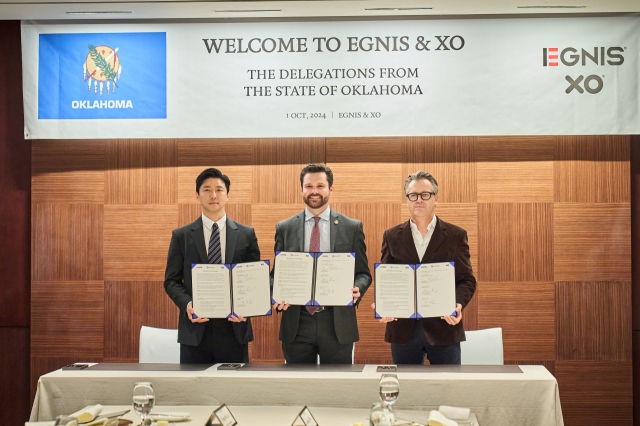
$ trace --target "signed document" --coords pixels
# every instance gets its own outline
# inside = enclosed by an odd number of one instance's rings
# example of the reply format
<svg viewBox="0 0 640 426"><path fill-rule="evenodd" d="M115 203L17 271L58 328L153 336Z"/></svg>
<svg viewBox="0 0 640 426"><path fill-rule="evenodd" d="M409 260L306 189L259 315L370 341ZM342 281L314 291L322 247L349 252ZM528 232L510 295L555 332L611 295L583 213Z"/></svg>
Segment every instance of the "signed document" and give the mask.
<svg viewBox="0 0 640 426"><path fill-rule="evenodd" d="M273 291L273 298L277 303L284 301L293 305L310 305L312 302L312 295L315 264L315 258L312 253L284 252L278 252L275 258L275 269Z"/></svg>
<svg viewBox="0 0 640 426"><path fill-rule="evenodd" d="M355 253L322 253L278 252L276 258L273 291L273 299L277 302L285 301L291 305L342 306L353 305L352 289L354 284L355 260Z"/></svg>
<svg viewBox="0 0 640 426"><path fill-rule="evenodd" d="M269 276L269 261L260 261L236 264L192 264L192 270L193 310L200 318L229 318L233 314L245 317L271 315L270 281Z"/></svg>
<svg viewBox="0 0 640 426"><path fill-rule="evenodd" d="M319 253L316 257L315 300L317 304L325 306L342 306L353 305L352 289L354 285L355 261L355 254L351 253Z"/></svg>
<svg viewBox="0 0 640 426"><path fill-rule="evenodd" d="M410 265L406 264L375 264L375 279L374 296L376 309L375 314L376 318L388 317L399 318L417 318L438 317L451 315L456 306L455 291L455 268L453 262L444 262L440 263Z"/></svg>

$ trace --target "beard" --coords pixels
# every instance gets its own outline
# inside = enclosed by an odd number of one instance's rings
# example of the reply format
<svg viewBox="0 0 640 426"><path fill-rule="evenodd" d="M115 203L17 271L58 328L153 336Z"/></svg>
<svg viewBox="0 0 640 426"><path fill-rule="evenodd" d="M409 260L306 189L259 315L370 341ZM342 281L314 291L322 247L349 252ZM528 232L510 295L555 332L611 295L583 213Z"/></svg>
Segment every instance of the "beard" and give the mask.
<svg viewBox="0 0 640 426"><path fill-rule="evenodd" d="M305 204L309 207L313 209L317 209L322 207L328 203L329 199L328 197L324 197L320 195L314 195L314 197L319 197L311 201L311 196L303 197L303 200Z"/></svg>

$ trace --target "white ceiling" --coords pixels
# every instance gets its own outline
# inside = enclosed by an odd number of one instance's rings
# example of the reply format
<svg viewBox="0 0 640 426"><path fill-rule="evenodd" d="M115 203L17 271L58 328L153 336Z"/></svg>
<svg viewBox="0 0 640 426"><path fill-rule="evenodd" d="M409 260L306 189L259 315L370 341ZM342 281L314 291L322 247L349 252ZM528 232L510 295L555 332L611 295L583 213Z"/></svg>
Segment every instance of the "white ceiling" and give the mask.
<svg viewBox="0 0 640 426"><path fill-rule="evenodd" d="M114 1L90 0L0 0L0 20L14 20L141 19L239 19L316 18L385 17L430 16L493 15L554 14L599 14L640 12L640 0L492 0L488 1L472 0L332 0L298 1L284 0L278 1L246 0L224 1L155 0L118 0ZM106 14L74 14L78 12L111 12ZM397 8L401 10L366 10L377 8ZM405 10L408 8L432 8L419 10Z"/></svg>

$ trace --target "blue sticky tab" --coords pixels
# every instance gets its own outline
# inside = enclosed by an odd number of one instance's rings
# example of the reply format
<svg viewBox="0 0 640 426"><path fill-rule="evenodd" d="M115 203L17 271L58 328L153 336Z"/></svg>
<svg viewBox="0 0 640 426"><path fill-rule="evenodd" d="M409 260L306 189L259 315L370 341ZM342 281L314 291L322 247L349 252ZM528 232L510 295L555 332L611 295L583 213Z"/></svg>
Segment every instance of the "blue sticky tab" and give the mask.
<svg viewBox="0 0 640 426"><path fill-rule="evenodd" d="M456 317L457 317L457 311L453 310L455 311L451 314L451 316Z"/></svg>
<svg viewBox="0 0 640 426"><path fill-rule="evenodd" d="M239 265L237 264L231 264L231 269L233 269L237 266Z"/></svg>
<svg viewBox="0 0 640 426"><path fill-rule="evenodd" d="M196 267L198 265L196 264L191 264L192 269Z"/></svg>
<svg viewBox="0 0 640 426"><path fill-rule="evenodd" d="M355 258L356 257L356 253L354 252L350 252L351 255Z"/></svg>
<svg viewBox="0 0 640 426"><path fill-rule="evenodd" d="M277 303L275 299L272 298L271 301L272 305Z"/></svg>
<svg viewBox="0 0 640 426"><path fill-rule="evenodd" d="M199 317L195 314L196 313L192 314L192 319L196 319Z"/></svg>
<svg viewBox="0 0 640 426"><path fill-rule="evenodd" d="M412 318L416 318L416 315L414 314L413 314L408 318L414 319Z"/></svg>
<svg viewBox="0 0 640 426"><path fill-rule="evenodd" d="M282 252L280 251L276 251L275 254L275 256L277 256Z"/></svg>
<svg viewBox="0 0 640 426"><path fill-rule="evenodd" d="M316 301L314 301L313 304L313 306L320 306L320 304Z"/></svg>
<svg viewBox="0 0 640 426"><path fill-rule="evenodd" d="M418 319L422 319L424 317L418 313L417 316Z"/></svg>
<svg viewBox="0 0 640 426"><path fill-rule="evenodd" d="M312 303L310 299L306 304L305 302L305 306L312 306Z"/></svg>
<svg viewBox="0 0 640 426"><path fill-rule="evenodd" d="M452 264L450 265L454 267L455 267L455 262L452 261L448 263Z"/></svg>
<svg viewBox="0 0 640 426"><path fill-rule="evenodd" d="M374 265L374 269L376 269L381 265L383 264L380 263L375 263Z"/></svg>
<svg viewBox="0 0 640 426"><path fill-rule="evenodd" d="M322 252L317 252L316 254L316 258L317 258L321 257L324 253Z"/></svg>
<svg viewBox="0 0 640 426"><path fill-rule="evenodd" d="M227 269L229 269L229 264L224 264L224 267Z"/></svg>
<svg viewBox="0 0 640 426"><path fill-rule="evenodd" d="M375 313L375 318L382 318L376 311Z"/></svg>
<svg viewBox="0 0 640 426"><path fill-rule="evenodd" d="M263 260L264 263L268 266L270 266L270 260Z"/></svg>
<svg viewBox="0 0 640 426"><path fill-rule="evenodd" d="M264 315L270 316L268 315L272 315L272 309L268 309L270 310Z"/></svg>
<svg viewBox="0 0 640 426"><path fill-rule="evenodd" d="M354 306L354 303L352 299L347 306Z"/></svg>
<svg viewBox="0 0 640 426"><path fill-rule="evenodd" d="M231 312L230 314L225 317L228 319L232 317L232 316Z"/></svg>
<svg viewBox="0 0 640 426"><path fill-rule="evenodd" d="M416 267L419 265L410 264L409 267L410 265L411 269L416 270Z"/></svg>

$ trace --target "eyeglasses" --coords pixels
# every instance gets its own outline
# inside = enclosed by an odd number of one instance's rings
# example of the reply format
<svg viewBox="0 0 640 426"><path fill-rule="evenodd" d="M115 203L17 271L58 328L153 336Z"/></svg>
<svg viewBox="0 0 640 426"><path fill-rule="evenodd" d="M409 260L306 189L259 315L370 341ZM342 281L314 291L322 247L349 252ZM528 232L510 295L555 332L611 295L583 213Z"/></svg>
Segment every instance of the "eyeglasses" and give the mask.
<svg viewBox="0 0 640 426"><path fill-rule="evenodd" d="M412 193L406 194L406 196L410 201L414 202L418 200L418 197L425 201L429 200L432 196L437 195L433 192L424 192L419 194L417 193Z"/></svg>

